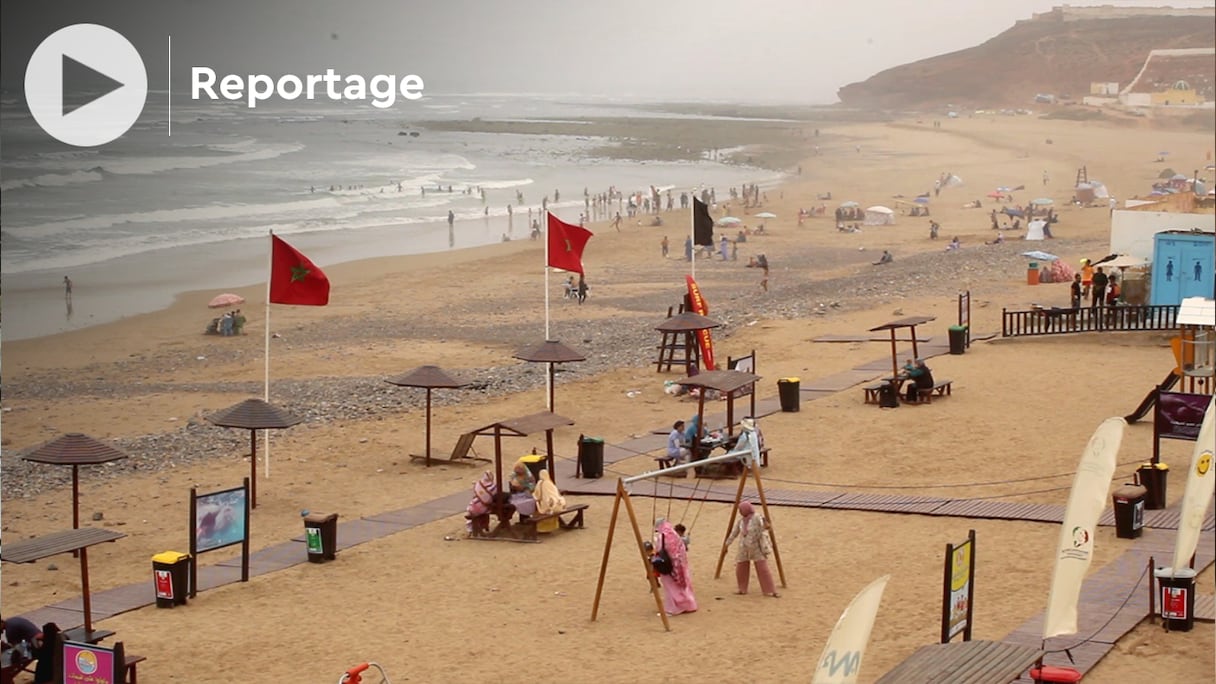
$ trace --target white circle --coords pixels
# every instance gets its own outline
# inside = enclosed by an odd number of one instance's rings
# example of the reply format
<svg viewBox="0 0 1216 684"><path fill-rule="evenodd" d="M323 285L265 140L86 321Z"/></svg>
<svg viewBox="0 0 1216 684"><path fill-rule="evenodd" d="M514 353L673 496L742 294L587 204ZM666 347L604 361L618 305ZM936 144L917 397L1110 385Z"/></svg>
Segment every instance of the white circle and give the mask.
<svg viewBox="0 0 1216 684"><path fill-rule="evenodd" d="M25 72L25 96L30 113L44 131L61 142L78 147L94 147L110 142L128 131L141 114L147 97L147 77L144 64L136 48L120 34L109 28L95 24L75 24L56 31L41 42L30 58ZM118 83L117 87L64 113L63 75L66 57Z"/></svg>

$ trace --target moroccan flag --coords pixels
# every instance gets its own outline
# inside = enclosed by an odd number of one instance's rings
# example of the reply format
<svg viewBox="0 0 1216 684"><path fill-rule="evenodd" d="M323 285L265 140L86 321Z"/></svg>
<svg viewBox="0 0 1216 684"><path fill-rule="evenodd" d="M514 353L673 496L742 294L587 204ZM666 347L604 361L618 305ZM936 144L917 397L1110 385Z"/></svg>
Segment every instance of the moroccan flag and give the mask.
<svg viewBox="0 0 1216 684"><path fill-rule="evenodd" d="M693 202L693 230L694 244L713 247L714 245L713 232L714 221L709 211L709 206L694 197Z"/></svg>
<svg viewBox="0 0 1216 684"><path fill-rule="evenodd" d="M552 214L548 214L548 266L584 275L582 256L587 241L592 237L593 233L583 227L563 222Z"/></svg>
<svg viewBox="0 0 1216 684"><path fill-rule="evenodd" d="M324 273L305 256L277 236L272 234L272 250L269 299L270 303L301 305L323 306L328 303L330 284Z"/></svg>

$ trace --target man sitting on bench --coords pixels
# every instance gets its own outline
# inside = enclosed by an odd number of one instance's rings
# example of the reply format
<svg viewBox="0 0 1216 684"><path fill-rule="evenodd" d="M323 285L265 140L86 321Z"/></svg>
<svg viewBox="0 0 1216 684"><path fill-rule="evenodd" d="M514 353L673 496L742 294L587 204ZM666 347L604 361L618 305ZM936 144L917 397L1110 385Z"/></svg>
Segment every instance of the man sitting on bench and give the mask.
<svg viewBox="0 0 1216 684"><path fill-rule="evenodd" d="M931 390L935 384L931 371L925 364L923 359L908 359L904 369L908 382L906 398L909 403L919 403L919 391L924 390Z"/></svg>
<svg viewBox="0 0 1216 684"><path fill-rule="evenodd" d="M663 461L663 466L672 465L676 465L689 459L690 451L684 444L684 438L685 422L682 420L677 420L673 425L672 431L669 434L667 444L666 457Z"/></svg>

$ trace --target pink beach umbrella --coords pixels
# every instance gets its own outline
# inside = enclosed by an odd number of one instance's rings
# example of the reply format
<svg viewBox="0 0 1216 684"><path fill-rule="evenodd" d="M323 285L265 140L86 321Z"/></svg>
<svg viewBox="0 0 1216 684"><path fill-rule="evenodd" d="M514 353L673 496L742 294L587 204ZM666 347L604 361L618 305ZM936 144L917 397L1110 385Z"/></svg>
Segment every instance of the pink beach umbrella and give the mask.
<svg viewBox="0 0 1216 684"><path fill-rule="evenodd" d="M245 302L245 298L235 294L229 293L224 293L213 298L208 304L208 308L220 308L242 304Z"/></svg>

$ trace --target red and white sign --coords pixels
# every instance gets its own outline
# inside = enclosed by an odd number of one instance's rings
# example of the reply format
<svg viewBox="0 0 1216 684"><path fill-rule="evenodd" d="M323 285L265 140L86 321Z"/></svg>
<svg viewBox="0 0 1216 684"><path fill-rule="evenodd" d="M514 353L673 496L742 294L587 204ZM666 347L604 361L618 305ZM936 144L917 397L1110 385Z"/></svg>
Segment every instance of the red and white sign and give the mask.
<svg viewBox="0 0 1216 684"><path fill-rule="evenodd" d="M1166 619L1187 620L1187 589L1179 587L1162 587L1162 603L1161 616Z"/></svg>
<svg viewBox="0 0 1216 684"><path fill-rule="evenodd" d="M167 570L154 570L156 599L173 599L174 595L171 572Z"/></svg>

